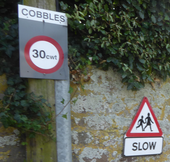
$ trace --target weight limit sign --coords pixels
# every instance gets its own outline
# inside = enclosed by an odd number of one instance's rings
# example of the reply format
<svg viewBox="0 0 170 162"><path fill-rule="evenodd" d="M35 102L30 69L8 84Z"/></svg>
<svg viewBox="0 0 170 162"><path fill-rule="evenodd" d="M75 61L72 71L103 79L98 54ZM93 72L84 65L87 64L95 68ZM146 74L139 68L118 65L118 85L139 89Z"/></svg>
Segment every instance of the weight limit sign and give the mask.
<svg viewBox="0 0 170 162"><path fill-rule="evenodd" d="M65 13L57 12L28 6L22 5L18 5L19 30L19 41L20 63L20 77L27 78L47 79L64 80L68 79L69 74L68 61L68 37L67 18Z"/></svg>
<svg viewBox="0 0 170 162"><path fill-rule="evenodd" d="M64 60L64 56L63 51L60 45L53 39L49 37L45 36L36 36L29 40L26 45L25 48L24 52L25 58L27 62L30 66L31 68L40 73L49 74L54 72L58 70L62 65Z"/></svg>

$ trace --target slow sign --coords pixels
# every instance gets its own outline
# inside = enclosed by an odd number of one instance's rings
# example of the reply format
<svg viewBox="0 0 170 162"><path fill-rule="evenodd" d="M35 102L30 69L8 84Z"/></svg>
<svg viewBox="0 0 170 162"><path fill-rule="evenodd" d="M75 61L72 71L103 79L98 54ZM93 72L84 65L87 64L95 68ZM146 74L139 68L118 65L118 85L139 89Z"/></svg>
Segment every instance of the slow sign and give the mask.
<svg viewBox="0 0 170 162"><path fill-rule="evenodd" d="M147 98L145 96L134 118L130 127L126 133L126 134L124 138L124 155L127 156L133 156L150 155L162 154L163 140L163 134L155 115Z"/></svg>
<svg viewBox="0 0 170 162"><path fill-rule="evenodd" d="M163 137L149 137L147 138L125 138L124 149L124 155L127 156L131 156L148 155L161 154L162 152L163 141Z"/></svg>

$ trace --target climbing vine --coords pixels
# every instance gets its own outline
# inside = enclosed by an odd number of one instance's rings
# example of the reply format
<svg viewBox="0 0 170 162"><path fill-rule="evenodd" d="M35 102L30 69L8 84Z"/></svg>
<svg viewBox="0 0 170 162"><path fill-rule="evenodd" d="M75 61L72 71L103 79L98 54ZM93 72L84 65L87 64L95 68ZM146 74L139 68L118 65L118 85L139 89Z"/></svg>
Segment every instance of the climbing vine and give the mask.
<svg viewBox="0 0 170 162"><path fill-rule="evenodd" d="M60 2L62 11L67 13L69 28L69 49L70 65L71 69L82 69L85 65L90 64L106 69L110 66L117 70L121 74L122 82L127 83L127 90L138 90L144 87L146 82L154 83L156 81L160 79L166 79L170 74L170 24L170 1L166 0L159 1L153 0L89 0L79 1L81 0L69 1L64 0Z"/></svg>
<svg viewBox="0 0 170 162"><path fill-rule="evenodd" d="M5 128L10 126L14 127L18 129L23 133L27 133L28 137L33 137L37 134L39 134L53 138L50 131L52 128L52 112L51 107L47 102L42 96L36 96L32 93L27 93L27 79L20 78L19 73L19 52L18 37L17 6L18 0L10 1L2 0L0 3L0 62L0 75L6 74L7 82L7 88L4 93L4 97L0 101L0 120ZM47 106L49 108L47 112L46 110Z"/></svg>

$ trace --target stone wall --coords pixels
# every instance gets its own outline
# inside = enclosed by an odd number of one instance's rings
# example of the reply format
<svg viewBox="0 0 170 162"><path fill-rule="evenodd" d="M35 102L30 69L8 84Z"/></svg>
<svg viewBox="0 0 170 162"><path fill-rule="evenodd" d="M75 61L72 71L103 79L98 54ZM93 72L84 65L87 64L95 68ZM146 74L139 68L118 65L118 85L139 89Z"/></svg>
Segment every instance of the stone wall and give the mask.
<svg viewBox="0 0 170 162"><path fill-rule="evenodd" d="M72 100L71 108L72 112L71 116L72 120L72 142L73 158L73 162L144 162L170 162L170 157L169 155L170 151L170 90L170 82L169 78L166 82L162 82L158 78L154 84L146 84L144 88L139 91L131 91L127 90L127 85L121 83L121 78L119 74L115 71L111 69L104 71L93 68L88 68L88 74L91 79L87 82L83 82L84 89L77 85L73 83L71 85L74 89L79 88ZM163 153L161 155L151 156L129 157L123 157L123 142L124 136L130 125L137 111L144 96L147 97L150 103L157 118L161 128L164 134Z"/></svg>
<svg viewBox="0 0 170 162"><path fill-rule="evenodd" d="M10 127L6 129L0 123L0 162L24 162L24 161L26 158L26 151L25 146L22 146L21 144L20 133L17 129L13 128ZM3 97L3 93L7 87L6 79L5 75L1 75L3 76L0 76L0 99L4 98Z"/></svg>

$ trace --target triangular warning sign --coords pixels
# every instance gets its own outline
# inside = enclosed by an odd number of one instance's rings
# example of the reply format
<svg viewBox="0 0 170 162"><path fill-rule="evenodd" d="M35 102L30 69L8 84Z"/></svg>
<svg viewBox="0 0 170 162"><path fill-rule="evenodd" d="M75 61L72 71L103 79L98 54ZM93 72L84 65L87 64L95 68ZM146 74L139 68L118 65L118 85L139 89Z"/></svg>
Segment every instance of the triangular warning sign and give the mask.
<svg viewBox="0 0 170 162"><path fill-rule="evenodd" d="M137 112L135 117L132 122L131 125L126 134L127 137L155 137L162 136L163 134L156 117L148 100L145 96Z"/></svg>

